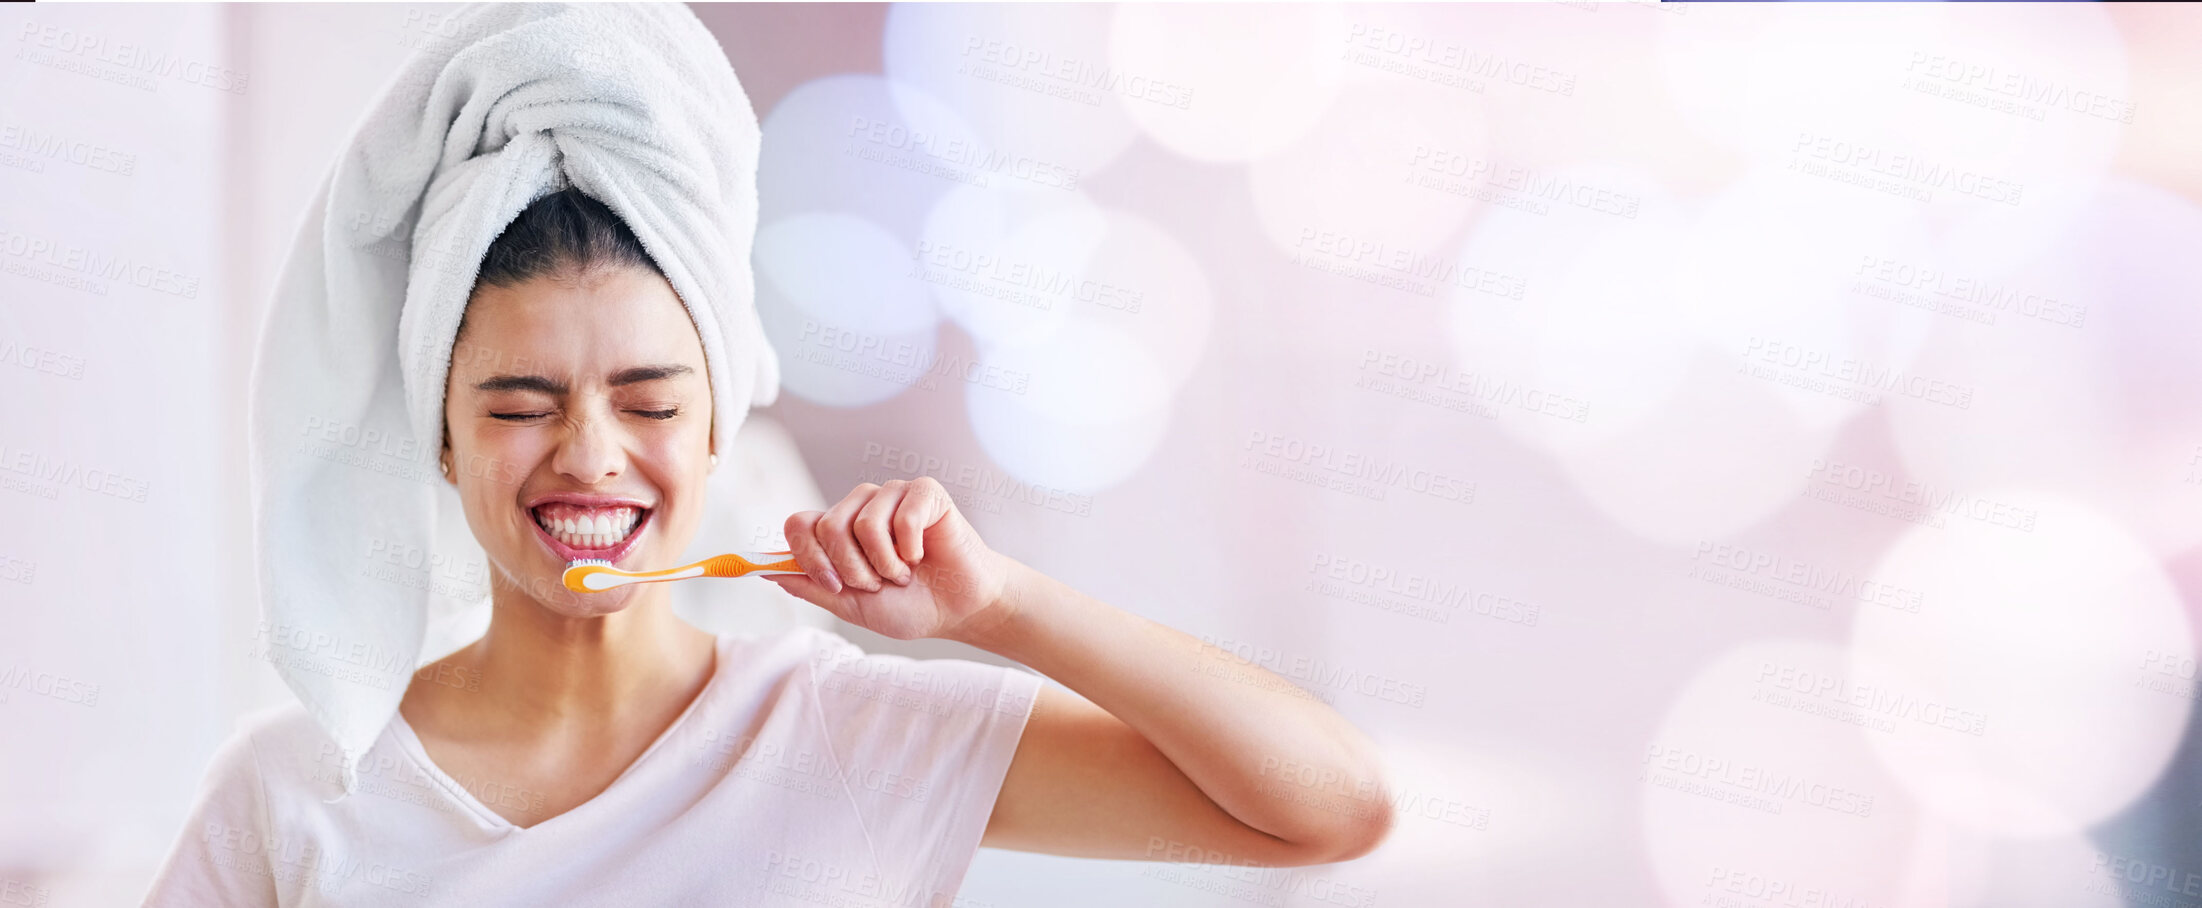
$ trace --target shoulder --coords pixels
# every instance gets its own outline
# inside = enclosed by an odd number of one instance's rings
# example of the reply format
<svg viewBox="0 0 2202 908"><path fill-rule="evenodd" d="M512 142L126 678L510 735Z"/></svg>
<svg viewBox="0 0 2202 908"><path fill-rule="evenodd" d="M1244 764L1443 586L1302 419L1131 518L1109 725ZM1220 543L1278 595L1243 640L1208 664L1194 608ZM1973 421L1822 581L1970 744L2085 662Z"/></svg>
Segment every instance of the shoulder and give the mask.
<svg viewBox="0 0 2202 908"><path fill-rule="evenodd" d="M213 753L202 786L186 821L143 902L147 905L277 905L276 880L266 845L273 831L268 798L270 770L284 765L280 755L321 734L303 707L294 702L246 714Z"/></svg>
<svg viewBox="0 0 2202 908"><path fill-rule="evenodd" d="M296 726L312 724L303 707L294 702L246 713L237 719L232 730L215 752L208 770L209 781L214 783L233 782L248 778L255 779L259 776L259 755L265 744L279 741L297 734Z"/></svg>
<svg viewBox="0 0 2202 908"><path fill-rule="evenodd" d="M282 704L247 713L237 719L235 735L258 743L277 746L311 740L326 740L327 736L313 720L304 706L295 700L290 700Z"/></svg>
<svg viewBox="0 0 2202 908"><path fill-rule="evenodd" d="M205 777L210 794L246 795L263 802L271 783L285 788L310 783L316 775L314 767L323 763L335 767L338 751L334 742L300 704L295 701L251 712L239 717L231 734L215 751Z"/></svg>

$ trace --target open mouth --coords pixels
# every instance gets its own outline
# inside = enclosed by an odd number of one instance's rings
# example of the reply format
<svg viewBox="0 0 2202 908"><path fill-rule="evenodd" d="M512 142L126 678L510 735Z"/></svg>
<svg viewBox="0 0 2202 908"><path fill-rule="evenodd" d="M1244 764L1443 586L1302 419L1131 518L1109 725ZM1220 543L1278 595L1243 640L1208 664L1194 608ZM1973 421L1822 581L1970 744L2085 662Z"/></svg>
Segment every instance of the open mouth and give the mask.
<svg viewBox="0 0 2202 908"><path fill-rule="evenodd" d="M631 547L647 527L653 509L633 505L595 506L551 500L528 509L544 541L561 560L594 559L615 561Z"/></svg>

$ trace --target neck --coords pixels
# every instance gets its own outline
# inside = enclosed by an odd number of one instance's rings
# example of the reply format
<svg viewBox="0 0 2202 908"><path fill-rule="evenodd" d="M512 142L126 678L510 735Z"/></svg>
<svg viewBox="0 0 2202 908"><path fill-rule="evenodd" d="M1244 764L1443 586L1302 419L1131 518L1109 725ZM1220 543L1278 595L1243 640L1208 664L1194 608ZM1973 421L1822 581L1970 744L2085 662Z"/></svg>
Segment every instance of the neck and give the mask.
<svg viewBox="0 0 2202 908"><path fill-rule="evenodd" d="M616 612L587 618L563 615L515 589L500 584L493 593L493 613L488 633L469 647L472 667L479 671L483 705L492 704L509 721L538 728L607 724L638 708L645 712L668 696L685 703L707 682L715 662L713 637L674 616L666 584L641 584L626 588L630 601Z"/></svg>

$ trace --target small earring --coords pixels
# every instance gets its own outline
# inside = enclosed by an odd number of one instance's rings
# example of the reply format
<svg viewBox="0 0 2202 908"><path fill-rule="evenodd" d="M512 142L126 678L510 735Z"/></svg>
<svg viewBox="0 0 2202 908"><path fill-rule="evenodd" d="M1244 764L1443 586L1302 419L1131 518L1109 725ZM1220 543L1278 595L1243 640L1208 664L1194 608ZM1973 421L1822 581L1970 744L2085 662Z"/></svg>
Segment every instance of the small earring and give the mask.
<svg viewBox="0 0 2202 908"><path fill-rule="evenodd" d="M719 458L717 454L713 453L709 455L712 467L716 468L719 463Z"/></svg>

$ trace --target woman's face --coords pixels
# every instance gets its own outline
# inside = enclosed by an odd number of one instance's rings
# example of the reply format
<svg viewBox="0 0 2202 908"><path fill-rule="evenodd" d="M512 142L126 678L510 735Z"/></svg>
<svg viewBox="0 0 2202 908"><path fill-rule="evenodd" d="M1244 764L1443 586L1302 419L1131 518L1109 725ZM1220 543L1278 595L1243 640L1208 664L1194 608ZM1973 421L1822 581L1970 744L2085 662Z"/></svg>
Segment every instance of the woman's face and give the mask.
<svg viewBox="0 0 2202 908"><path fill-rule="evenodd" d="M711 398L700 340L679 299L663 277L644 269L614 266L587 275L537 278L512 287L484 286L474 295L455 346L446 397L447 458L470 528L487 553L498 582L560 614L585 618L615 612L638 600L639 584L587 595L567 591L559 579L570 560L595 557L629 570L666 569L686 549L698 527L710 454Z"/></svg>

